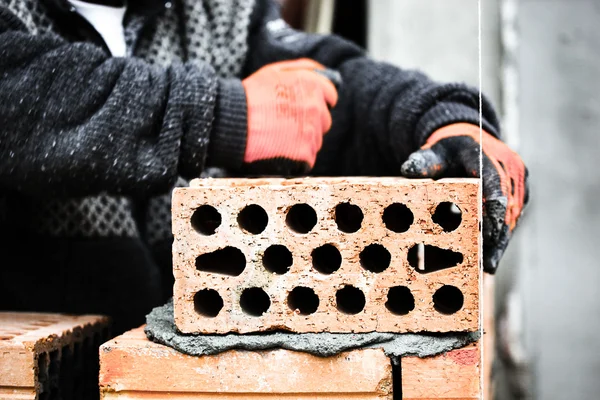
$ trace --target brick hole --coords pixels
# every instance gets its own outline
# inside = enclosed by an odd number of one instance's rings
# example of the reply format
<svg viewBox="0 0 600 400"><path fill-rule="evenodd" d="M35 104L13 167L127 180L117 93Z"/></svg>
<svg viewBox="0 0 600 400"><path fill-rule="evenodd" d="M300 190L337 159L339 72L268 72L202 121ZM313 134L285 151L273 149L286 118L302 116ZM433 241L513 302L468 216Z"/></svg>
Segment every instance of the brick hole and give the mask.
<svg viewBox="0 0 600 400"><path fill-rule="evenodd" d="M15 336L9 335L0 335L0 340L9 340L13 338Z"/></svg>
<svg viewBox="0 0 600 400"><path fill-rule="evenodd" d="M205 289L197 292L194 296L194 308L197 313L205 317L213 318L217 316L223 307L224 305L222 298L216 290L212 289Z"/></svg>
<svg viewBox="0 0 600 400"><path fill-rule="evenodd" d="M56 377L60 370L60 357L59 350L55 350L50 353L50 360L49 365L48 372L50 379Z"/></svg>
<svg viewBox="0 0 600 400"><path fill-rule="evenodd" d="M341 312L345 314L357 314L361 312L364 308L366 304L365 294L359 289L353 286L348 285L337 291L336 295L336 299L337 309Z"/></svg>
<svg viewBox="0 0 600 400"><path fill-rule="evenodd" d="M393 314L398 315L406 315L412 311L415 307L415 300L409 288L404 286L398 286L390 288L387 295L387 300L385 304L386 308Z"/></svg>
<svg viewBox="0 0 600 400"><path fill-rule="evenodd" d="M462 221L462 213L459 207L455 203L449 202L443 202L437 205L435 212L432 216L432 221L441 226L445 232L450 232L456 230L460 225Z"/></svg>
<svg viewBox="0 0 600 400"><path fill-rule="evenodd" d="M315 313L318 308L320 303L319 298L316 294L313 289L305 287L296 287L288 294L287 303L290 309L299 311L300 315L309 315Z"/></svg>
<svg viewBox="0 0 600 400"><path fill-rule="evenodd" d="M229 246L222 249L217 250L213 252L200 255L196 260L196 267L199 271L222 274L232 276L239 276L244 271L246 264L246 259L242 251L234 247Z"/></svg>
<svg viewBox="0 0 600 400"><path fill-rule="evenodd" d="M391 255L387 249L383 245L379 244L371 244L362 250L359 256L360 263L363 268L371 272L380 273L384 271L389 267L391 260Z"/></svg>
<svg viewBox="0 0 600 400"><path fill-rule="evenodd" d="M281 245L272 245L265 250L263 257L263 266L270 272L281 275L288 272L293 263L293 258L292 254L285 246Z"/></svg>
<svg viewBox="0 0 600 400"><path fill-rule="evenodd" d="M271 304L270 298L266 292L262 289L257 287L249 288L243 290L240 299L240 305L243 311L248 315L258 317L262 315L267 312Z"/></svg>
<svg viewBox="0 0 600 400"><path fill-rule="evenodd" d="M286 218L286 223L289 228L296 233L305 234L310 232L314 228L317 223L317 215L314 209L310 206L306 204L296 204L288 210Z"/></svg>
<svg viewBox="0 0 600 400"><path fill-rule="evenodd" d="M199 233L205 235L213 235L221 224L222 220L220 213L213 207L209 205L203 205L195 210L191 218L191 224L194 229Z"/></svg>
<svg viewBox="0 0 600 400"><path fill-rule="evenodd" d="M67 346L62 348L61 365L59 374L61 398L65 399L73 399L74 389L74 380L75 376L73 368L74 366L73 352L69 346Z"/></svg>
<svg viewBox="0 0 600 400"><path fill-rule="evenodd" d="M82 350L82 342L79 341L74 343L73 350L73 369L74 373L73 386L73 399L83 399L83 391L84 387L83 382L83 376L84 366Z"/></svg>
<svg viewBox="0 0 600 400"><path fill-rule="evenodd" d="M449 315L453 314L457 312L463 307L464 303L464 297L462 293L459 289L454 286L448 285L443 286L434 293L433 298L434 308L439 312L443 314Z"/></svg>
<svg viewBox="0 0 600 400"><path fill-rule="evenodd" d="M50 392L49 381L49 360L48 353L39 353L37 360L37 373L39 388L38 386L38 391L39 395Z"/></svg>
<svg viewBox="0 0 600 400"><path fill-rule="evenodd" d="M399 203L394 203L385 208L382 217L383 222L387 229L397 233L401 233L405 232L409 230L414 221L414 216L412 212L406 205Z"/></svg>
<svg viewBox="0 0 600 400"><path fill-rule="evenodd" d="M254 204L246 206L238 215L237 220L239 225L243 230L252 234L259 234L264 231L268 224L268 216L265 210L261 206Z"/></svg>
<svg viewBox="0 0 600 400"><path fill-rule="evenodd" d="M337 271L341 266L342 261L342 257L339 250L334 245L330 244L326 244L315 249L311 252L312 264L315 270L323 274L329 275Z"/></svg>
<svg viewBox="0 0 600 400"><path fill-rule="evenodd" d="M446 249L444 249L431 245L416 244L408 250L407 259L411 267L413 267L417 272L425 274L454 267L463 262L463 256L461 253Z"/></svg>
<svg viewBox="0 0 600 400"><path fill-rule="evenodd" d="M358 231L361 227L364 216L362 211L359 206L351 204L347 202L338 204L335 208L335 214L334 218L336 223L339 230L346 233L353 233Z"/></svg>

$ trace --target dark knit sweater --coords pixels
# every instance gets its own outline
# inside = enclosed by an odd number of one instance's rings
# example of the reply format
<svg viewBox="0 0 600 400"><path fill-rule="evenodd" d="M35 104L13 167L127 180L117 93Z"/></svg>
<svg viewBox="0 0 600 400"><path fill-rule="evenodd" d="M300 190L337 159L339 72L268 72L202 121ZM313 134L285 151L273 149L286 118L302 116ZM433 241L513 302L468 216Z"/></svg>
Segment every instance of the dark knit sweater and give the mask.
<svg viewBox="0 0 600 400"><path fill-rule="evenodd" d="M453 122L479 123L478 90L459 84L438 84L417 71L409 71L371 60L362 49L336 36L310 35L290 29L280 18L278 7L270 0L248 1L253 4L249 22L240 26L233 16L226 29L243 38L243 46L232 41L229 51L212 54L209 63L195 56L189 34L189 2L182 0L167 3L185 23L177 31L183 44L166 66L146 61L150 50L142 51L147 36L156 33L167 10L164 3L131 1L127 17L131 58L112 58L96 32L69 9L65 0L0 0L0 222L4 248L0 273L0 308L103 313L115 316L121 330L139 323L146 312L170 295L170 240L150 245L143 239L146 229L142 218L152 195L168 194L179 177L196 178L208 167L220 167L243 176L242 162L246 141L246 111L245 94L240 80L268 63L307 56L341 72L344 82L333 115L333 127L326 136L313 173L320 175L399 175L402 162L436 129ZM40 202L101 194L126 196L138 236L119 235L88 237L44 233L36 230ZM488 102L483 100L484 129L498 135L498 121ZM36 6L37 19L25 21L15 10ZM226 58L243 48L239 71L234 60ZM52 29L35 29L42 21L46 21ZM233 7L242 1L222 0Z"/></svg>

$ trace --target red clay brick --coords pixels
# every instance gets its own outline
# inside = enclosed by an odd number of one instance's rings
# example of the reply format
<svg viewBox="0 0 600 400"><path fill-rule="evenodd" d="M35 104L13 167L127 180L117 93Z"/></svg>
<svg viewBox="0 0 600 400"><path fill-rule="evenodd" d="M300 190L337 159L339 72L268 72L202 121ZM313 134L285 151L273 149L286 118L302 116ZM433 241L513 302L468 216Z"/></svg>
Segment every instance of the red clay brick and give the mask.
<svg viewBox="0 0 600 400"><path fill-rule="evenodd" d="M478 212L478 179L410 180L399 178L309 178L294 180L268 179L255 180L241 179L194 180L189 188L176 189L173 200L175 320L180 331L210 333L247 332L283 329L299 332L343 332L476 331L479 325ZM417 244L425 244L460 253L462 258L455 267L422 274L407 262L409 250ZM312 250L330 243L339 250L342 260L340 268L331 274L320 273L312 264ZM434 294L445 285L454 286L464 295L464 303L458 312L446 315L434 307ZM286 222L295 204L308 204L316 213L316 225L306 234L294 232ZM336 292L348 285L358 288L364 295L366 304L360 313L352 314L338 310ZM461 209L462 221L456 230L446 232L433 218L438 204L451 201ZM385 254L380 265L361 267L361 251L373 244L384 246L391 258L390 267L379 273L385 265ZM271 245L283 245L291 252L293 263L286 274L286 256L273 251L270 256L281 263L263 265L263 258ZM396 289L400 314L410 310L410 294L414 297L414 308L404 315L393 314L386 306L389 289L397 285L408 289ZM363 215L359 230L352 233L358 226L351 207L337 209L342 216L345 210L350 218L336 220L336 205L346 203L358 206ZM253 287L261 288L268 295L269 309L261 314L261 296L242 297L243 290ZM402 223L402 207L383 213L393 202L407 206L413 218L412 225ZM268 217L268 224L261 232L261 215L251 208L248 214L241 213L247 205L261 206ZM361 310L360 304L355 308L353 302L361 295L345 292L345 311ZM310 213L302 213L292 226L297 230L310 222ZM232 252L220 258L205 255L224 249ZM318 308L305 294L311 290L319 297ZM436 260L426 247L425 267ZM377 261L379 247L375 249L366 260ZM288 296L296 286L308 288L296 292L290 302ZM335 268L337 264L330 259L320 268ZM450 307L453 297L461 294L449 291ZM447 298L436 296L442 306ZM304 307L304 315L296 310L299 305ZM409 253L416 259L417 247ZM195 266L199 255L200 270Z"/></svg>
<svg viewBox="0 0 600 400"><path fill-rule="evenodd" d="M98 348L102 341L108 338L108 319L98 316L72 316L53 314L29 313L0 313L0 400L45 399L49 400L62 398L91 399L98 397L97 373L98 369Z"/></svg>
<svg viewBox="0 0 600 400"><path fill-rule="evenodd" d="M392 373L390 360L378 349L358 350L327 358L285 350L277 350L256 352L242 351L229 351L218 355L197 357L184 355L170 348L147 340L141 327L116 338L102 346L100 352L101 371L100 376L101 398L105 400L158 399L246 399L275 399L282 398L299 400L322 399L392 399Z"/></svg>
<svg viewBox="0 0 600 400"><path fill-rule="evenodd" d="M401 359L402 386L402 399L407 400L481 400L483 395L481 388L481 358L480 341L461 349L454 350L438 356L429 358L407 357Z"/></svg>

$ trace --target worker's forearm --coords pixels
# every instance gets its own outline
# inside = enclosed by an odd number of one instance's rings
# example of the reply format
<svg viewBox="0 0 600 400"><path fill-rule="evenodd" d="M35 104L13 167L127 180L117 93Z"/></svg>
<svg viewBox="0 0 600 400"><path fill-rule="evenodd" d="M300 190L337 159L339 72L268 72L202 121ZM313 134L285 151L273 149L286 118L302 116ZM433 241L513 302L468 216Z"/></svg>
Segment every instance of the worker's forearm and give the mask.
<svg viewBox="0 0 600 400"><path fill-rule="evenodd" d="M211 135L220 136L228 127L217 132L213 129L216 103L227 88L219 89L222 83L208 65L176 65L166 69L155 67L135 58L111 58L95 45L80 43L72 45L53 35L35 35L13 30L5 30L0 36L0 118L3 124L0 134L0 186L33 194L59 191L66 195L86 195L102 191L134 195L167 192L179 174L189 177L198 176L205 164ZM245 123L242 131L236 134L242 138L245 134Z"/></svg>

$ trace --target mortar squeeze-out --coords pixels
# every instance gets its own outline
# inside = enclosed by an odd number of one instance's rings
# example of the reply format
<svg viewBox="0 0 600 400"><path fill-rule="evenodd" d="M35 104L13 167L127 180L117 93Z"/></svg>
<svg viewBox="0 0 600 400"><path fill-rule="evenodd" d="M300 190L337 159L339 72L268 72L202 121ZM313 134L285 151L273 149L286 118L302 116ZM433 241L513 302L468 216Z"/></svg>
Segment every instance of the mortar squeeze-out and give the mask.
<svg viewBox="0 0 600 400"><path fill-rule="evenodd" d="M176 189L173 196L174 305L176 326L184 333L246 333L282 329L294 332L421 332L477 331L479 324L479 290L478 179L409 180L401 178L305 178L292 180L278 179L206 179L192 181L189 187ZM198 301L209 292L215 306L205 306L211 301Z"/></svg>

